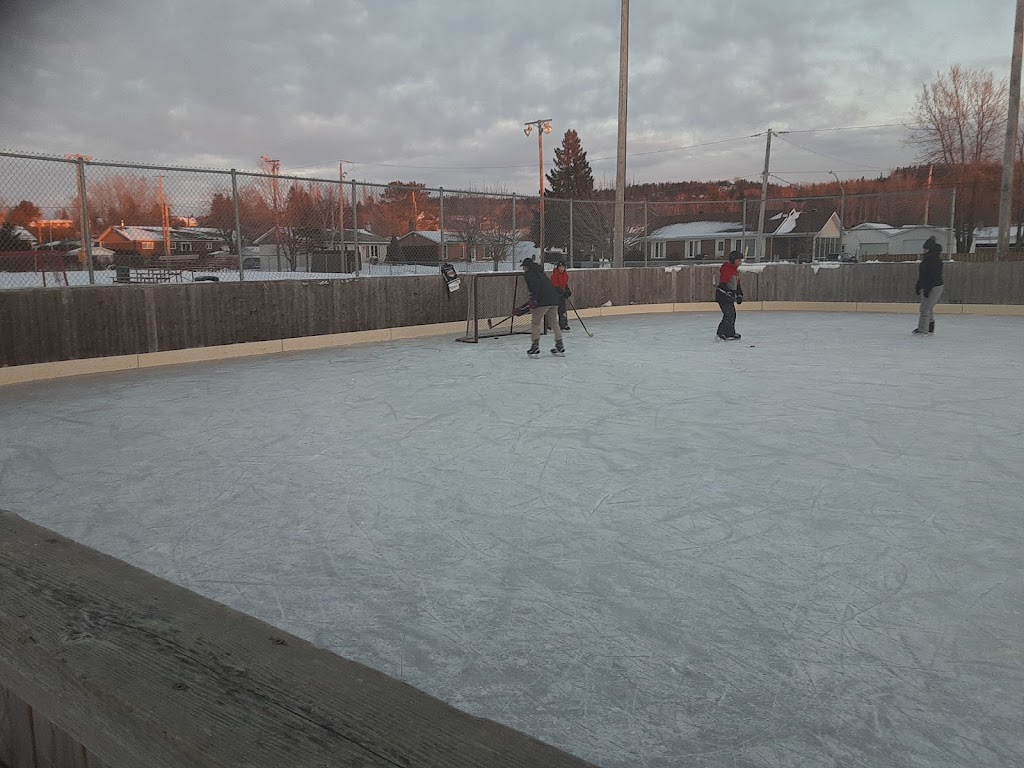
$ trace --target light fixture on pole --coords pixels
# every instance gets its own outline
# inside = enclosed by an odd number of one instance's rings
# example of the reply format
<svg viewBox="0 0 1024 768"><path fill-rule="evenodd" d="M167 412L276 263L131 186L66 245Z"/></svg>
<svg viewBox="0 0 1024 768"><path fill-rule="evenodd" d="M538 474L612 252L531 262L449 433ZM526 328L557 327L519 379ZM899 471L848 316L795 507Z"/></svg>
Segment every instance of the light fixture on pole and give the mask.
<svg viewBox="0 0 1024 768"><path fill-rule="evenodd" d="M539 256L541 265L545 264L545 190L543 144L543 136L552 132L551 119L541 119L525 123L524 133L528 138L536 127L538 134L539 185L539 214L540 218L539 231Z"/></svg>
<svg viewBox="0 0 1024 768"><path fill-rule="evenodd" d="M839 248L839 260L843 258L845 223L845 191L844 186L838 176L833 170L828 171L836 180L840 188L841 199L840 204L840 225Z"/></svg>

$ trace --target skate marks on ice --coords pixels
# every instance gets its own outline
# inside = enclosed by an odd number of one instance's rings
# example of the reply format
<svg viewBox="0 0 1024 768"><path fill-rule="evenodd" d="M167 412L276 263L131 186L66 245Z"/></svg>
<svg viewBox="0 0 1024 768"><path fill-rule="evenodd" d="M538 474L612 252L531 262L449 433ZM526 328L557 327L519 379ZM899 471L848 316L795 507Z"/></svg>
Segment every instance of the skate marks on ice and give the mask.
<svg viewBox="0 0 1024 768"><path fill-rule="evenodd" d="M929 345L913 344L900 317L740 313L741 343L707 344L715 316L647 316L595 321L595 339L573 339L571 365L527 365L520 337L468 346L432 339L63 381L4 390L0 417L0 503L81 541L416 685L475 714L498 719L605 766L1013 765L1024 761L1019 725L1024 677L1019 511L1024 479L1017 387L1024 369L1017 319L955 317Z"/></svg>

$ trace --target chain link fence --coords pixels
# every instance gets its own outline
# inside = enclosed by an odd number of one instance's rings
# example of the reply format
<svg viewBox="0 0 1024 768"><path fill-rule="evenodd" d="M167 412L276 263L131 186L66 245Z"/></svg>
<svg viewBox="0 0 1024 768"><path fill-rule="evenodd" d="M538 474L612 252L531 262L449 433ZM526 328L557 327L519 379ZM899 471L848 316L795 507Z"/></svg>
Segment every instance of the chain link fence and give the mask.
<svg viewBox="0 0 1024 768"><path fill-rule="evenodd" d="M275 168L261 173L104 162L78 156L56 157L0 152L0 288L71 285L286 279L322 279L438 273L440 263L451 262L459 272L516 270L524 256L538 257L543 242L545 262L565 261L571 268L612 266L616 210L613 199L568 200L485 191L453 191L419 185L385 184L283 175ZM769 199L761 222L760 199L625 203L624 265L662 265L721 260L732 250L741 250L749 260L806 262L885 260L918 254L926 237L935 236L949 254L955 252L956 197L951 190L922 191Z"/></svg>

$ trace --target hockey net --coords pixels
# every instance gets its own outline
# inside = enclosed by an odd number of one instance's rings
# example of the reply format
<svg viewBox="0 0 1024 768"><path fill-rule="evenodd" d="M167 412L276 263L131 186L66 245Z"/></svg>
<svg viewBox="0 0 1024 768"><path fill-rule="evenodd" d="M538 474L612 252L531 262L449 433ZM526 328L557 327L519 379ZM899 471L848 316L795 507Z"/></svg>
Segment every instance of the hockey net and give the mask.
<svg viewBox="0 0 1024 768"><path fill-rule="evenodd" d="M522 272L483 272L472 274L468 282L469 290L466 335L456 340L475 344L481 339L515 335L529 335L531 330L531 316L529 312L518 316L515 311L529 300L529 295Z"/></svg>

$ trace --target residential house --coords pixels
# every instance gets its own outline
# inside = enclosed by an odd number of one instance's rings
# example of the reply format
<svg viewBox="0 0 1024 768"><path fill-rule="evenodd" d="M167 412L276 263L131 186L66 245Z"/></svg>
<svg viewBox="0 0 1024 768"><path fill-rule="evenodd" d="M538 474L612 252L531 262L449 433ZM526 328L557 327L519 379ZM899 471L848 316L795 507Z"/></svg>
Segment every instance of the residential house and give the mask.
<svg viewBox="0 0 1024 768"><path fill-rule="evenodd" d="M165 229L159 226L110 226L96 238L101 246L117 254L134 255L155 259L164 258L183 258L192 257L199 258L215 252L226 250L230 247L219 230L211 228L189 227L171 227L167 230L168 250L165 245Z"/></svg>
<svg viewBox="0 0 1024 768"><path fill-rule="evenodd" d="M670 224L653 231L646 239L649 260L682 260L697 259L724 260L730 251L739 250L748 258L754 257L757 234L757 225L725 221L698 221ZM839 216L833 211L799 210L795 209L770 216L765 222L765 258L771 260L813 261L822 259L838 250L840 227Z"/></svg>
<svg viewBox="0 0 1024 768"><path fill-rule="evenodd" d="M998 242L998 226L991 227L980 227L975 229L971 249L972 254L979 250L996 249ZM1024 227L1016 223L1010 225L1009 234L1009 246L1013 249L1020 249L1024 243Z"/></svg>
<svg viewBox="0 0 1024 768"><path fill-rule="evenodd" d="M445 231L442 239L442 232L438 230L414 230L403 235L388 249L387 260L402 263L427 263L473 261L488 259L486 246L492 243L490 238L474 238L475 242L469 243L458 233Z"/></svg>
<svg viewBox="0 0 1024 768"><path fill-rule="evenodd" d="M649 260L718 259L723 261L730 250L753 251L753 243L756 236L753 231L744 230L742 223L715 221L694 221L667 225L653 231L646 239Z"/></svg>
<svg viewBox="0 0 1024 768"><path fill-rule="evenodd" d="M861 261L870 261L873 257L885 255L920 255L924 242L930 237L935 237L946 253L955 252L955 240L949 228L924 225L912 225L899 227L877 222L866 222L847 229L844 235L844 250Z"/></svg>
<svg viewBox="0 0 1024 768"><path fill-rule="evenodd" d="M243 265L245 269L265 271L291 271L291 258L295 263L295 271L308 272L345 272L354 270L355 265L341 263L342 243L349 259L357 243L360 264L381 262L385 259L388 240L367 230L346 228L339 234L338 230L304 227L276 227L268 230L243 249Z"/></svg>
<svg viewBox="0 0 1024 768"><path fill-rule="evenodd" d="M12 241L21 241L25 251L31 250L37 248L38 238L30 231L24 227L19 225L12 225L9 229Z"/></svg>
<svg viewBox="0 0 1024 768"><path fill-rule="evenodd" d="M838 214L833 210L816 210L810 209L802 211L793 208L790 212L776 214L765 222L765 259L776 261L793 261L798 263L825 260L829 255L838 253L841 225Z"/></svg>

